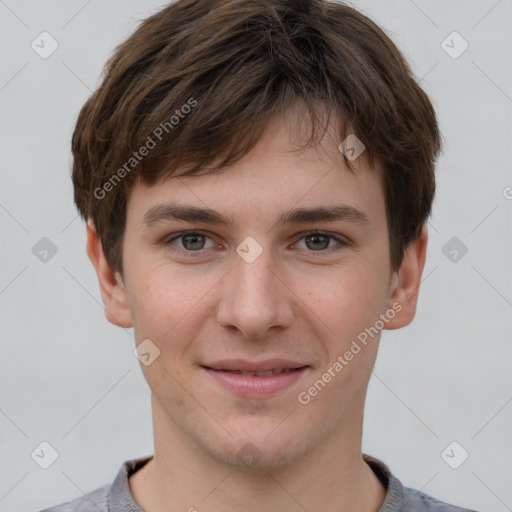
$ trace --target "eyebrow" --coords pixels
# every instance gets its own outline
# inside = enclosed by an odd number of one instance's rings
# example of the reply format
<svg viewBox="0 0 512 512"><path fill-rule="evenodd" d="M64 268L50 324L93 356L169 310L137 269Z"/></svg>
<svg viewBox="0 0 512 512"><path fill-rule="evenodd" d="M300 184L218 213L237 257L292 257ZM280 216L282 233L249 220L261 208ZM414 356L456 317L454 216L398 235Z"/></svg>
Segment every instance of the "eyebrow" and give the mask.
<svg viewBox="0 0 512 512"><path fill-rule="evenodd" d="M153 207L144 214L142 226L148 228L160 223L172 220L177 220L210 224L221 225L233 230L234 222L233 217L227 217L211 209L174 204L161 204ZM290 224L310 224L320 222L326 222L345 221L356 224L370 224L369 216L364 212L352 206L346 205L334 205L309 208L298 208L289 210L280 214L276 223L281 225Z"/></svg>

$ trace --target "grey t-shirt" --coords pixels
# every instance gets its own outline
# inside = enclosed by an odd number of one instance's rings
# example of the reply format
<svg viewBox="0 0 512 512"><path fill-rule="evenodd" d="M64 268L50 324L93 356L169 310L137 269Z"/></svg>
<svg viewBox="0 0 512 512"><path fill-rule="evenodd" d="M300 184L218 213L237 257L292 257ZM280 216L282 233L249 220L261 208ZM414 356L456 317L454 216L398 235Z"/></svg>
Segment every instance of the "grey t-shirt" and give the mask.
<svg viewBox="0 0 512 512"><path fill-rule="evenodd" d="M130 491L128 478L147 463L153 456L125 461L113 482L66 503L46 509L40 512L144 512L135 501ZM477 512L445 503L414 489L404 487L398 479L392 475L387 466L381 461L373 457L363 454L363 458L370 466L387 490L386 498L378 512Z"/></svg>

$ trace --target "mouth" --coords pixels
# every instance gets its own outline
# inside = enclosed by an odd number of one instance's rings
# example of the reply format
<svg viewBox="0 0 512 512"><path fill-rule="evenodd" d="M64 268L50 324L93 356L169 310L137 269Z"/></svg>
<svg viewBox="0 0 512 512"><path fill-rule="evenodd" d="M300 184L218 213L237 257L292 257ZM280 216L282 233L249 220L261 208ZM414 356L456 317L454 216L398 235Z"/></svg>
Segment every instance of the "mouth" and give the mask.
<svg viewBox="0 0 512 512"><path fill-rule="evenodd" d="M291 362L268 361L257 364L238 360L221 362L210 365L201 365L201 367L218 385L234 394L247 398L271 395L290 387L305 375L312 368L308 365Z"/></svg>

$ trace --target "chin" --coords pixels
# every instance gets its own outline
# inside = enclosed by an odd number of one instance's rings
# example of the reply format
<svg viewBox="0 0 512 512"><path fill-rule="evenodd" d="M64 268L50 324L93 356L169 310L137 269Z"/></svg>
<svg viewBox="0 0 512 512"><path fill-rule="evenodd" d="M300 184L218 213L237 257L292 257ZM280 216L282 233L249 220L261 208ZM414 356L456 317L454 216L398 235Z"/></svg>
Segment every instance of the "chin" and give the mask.
<svg viewBox="0 0 512 512"><path fill-rule="evenodd" d="M305 443L301 441L301 434L290 429L290 424L284 425L283 418L260 418L254 417L247 421L243 421L243 425L231 426L227 429L234 437L224 436L216 441L213 446L202 446L217 461L234 468L258 471L269 471L284 468L302 457L307 449ZM306 435L302 431L302 436Z"/></svg>

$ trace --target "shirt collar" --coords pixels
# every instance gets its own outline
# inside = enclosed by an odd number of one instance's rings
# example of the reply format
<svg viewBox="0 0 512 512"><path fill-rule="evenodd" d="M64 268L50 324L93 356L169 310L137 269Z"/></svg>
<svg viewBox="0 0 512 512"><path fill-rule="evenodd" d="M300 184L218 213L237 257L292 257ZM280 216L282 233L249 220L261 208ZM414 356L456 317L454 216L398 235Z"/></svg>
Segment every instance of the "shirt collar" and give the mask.
<svg viewBox="0 0 512 512"><path fill-rule="evenodd" d="M379 512L399 512L402 508L404 493L404 488L400 481L394 476L392 474L388 467L380 460L369 455L363 454L362 456L364 461L368 464L387 490L387 494Z"/></svg>

